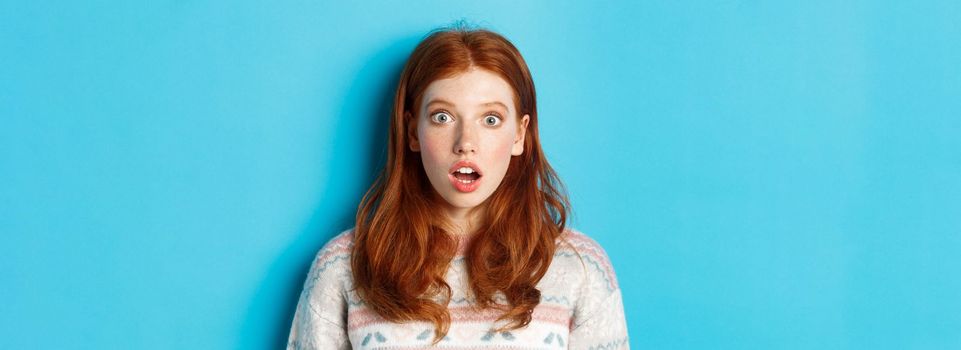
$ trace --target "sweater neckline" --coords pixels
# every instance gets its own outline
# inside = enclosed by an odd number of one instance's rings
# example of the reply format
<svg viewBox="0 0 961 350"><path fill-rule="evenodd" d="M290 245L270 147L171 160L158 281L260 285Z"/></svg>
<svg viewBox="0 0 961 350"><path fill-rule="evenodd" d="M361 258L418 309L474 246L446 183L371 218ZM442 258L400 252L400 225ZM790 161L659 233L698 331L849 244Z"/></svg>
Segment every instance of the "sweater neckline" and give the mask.
<svg viewBox="0 0 961 350"><path fill-rule="evenodd" d="M477 236L477 233L473 233L471 234L463 234L455 235L454 237L457 243L457 248L455 256L465 256L470 245Z"/></svg>

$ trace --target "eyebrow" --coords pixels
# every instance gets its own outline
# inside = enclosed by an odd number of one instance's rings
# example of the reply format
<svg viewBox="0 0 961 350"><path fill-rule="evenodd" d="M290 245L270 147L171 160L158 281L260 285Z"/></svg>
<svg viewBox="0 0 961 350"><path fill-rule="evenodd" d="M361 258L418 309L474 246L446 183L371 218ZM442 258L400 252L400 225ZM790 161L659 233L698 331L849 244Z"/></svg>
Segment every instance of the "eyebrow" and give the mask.
<svg viewBox="0 0 961 350"><path fill-rule="evenodd" d="M442 99L434 99L429 102L426 106L428 107L434 104L440 104L450 106L454 106L454 104ZM491 102L482 103L481 106L500 106L505 110L509 110L507 106L503 103L499 101L493 101Z"/></svg>

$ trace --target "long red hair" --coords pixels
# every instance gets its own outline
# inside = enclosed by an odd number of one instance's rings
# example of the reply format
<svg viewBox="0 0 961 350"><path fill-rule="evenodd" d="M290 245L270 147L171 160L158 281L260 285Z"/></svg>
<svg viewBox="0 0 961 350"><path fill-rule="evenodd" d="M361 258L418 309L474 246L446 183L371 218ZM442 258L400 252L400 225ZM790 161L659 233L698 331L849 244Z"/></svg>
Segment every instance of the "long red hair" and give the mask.
<svg viewBox="0 0 961 350"><path fill-rule="evenodd" d="M479 307L504 310L498 321L509 321L498 331L522 328L529 324L533 310L540 301L540 292L535 286L546 273L556 249L556 241L564 231L570 205L559 177L547 162L539 142L535 89L529 69L516 47L499 34L483 29L452 28L431 32L412 52L402 72L397 88L390 124L386 165L360 203L356 217L352 265L355 290L368 307L387 320L395 322L420 320L435 323L435 343L445 336L451 324L447 306L453 291L444 280L448 265L456 253L458 240L450 231L446 221L435 208L440 199L427 179L419 154L409 149L408 128L416 119L419 104L426 88L433 81L450 77L476 67L496 73L512 86L519 117L529 113L523 154L512 157L506 174L497 190L482 205L484 215L466 254L469 283ZM497 293L503 293L506 304L494 300Z"/></svg>

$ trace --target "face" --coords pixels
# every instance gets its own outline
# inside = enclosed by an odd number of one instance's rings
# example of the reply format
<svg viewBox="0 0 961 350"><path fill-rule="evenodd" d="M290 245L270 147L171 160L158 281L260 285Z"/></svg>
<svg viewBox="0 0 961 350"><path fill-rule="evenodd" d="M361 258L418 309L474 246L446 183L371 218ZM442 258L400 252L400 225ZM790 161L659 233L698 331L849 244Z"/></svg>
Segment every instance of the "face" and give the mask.
<svg viewBox="0 0 961 350"><path fill-rule="evenodd" d="M513 99L514 93L510 85L498 75L483 69L473 68L466 72L449 78L434 81L427 87L416 115L416 123L412 122L408 131L411 151L420 153L426 175L435 191L449 203L448 214L458 216L481 204L497 189L505 175L511 158L522 154L529 115L519 116Z"/></svg>

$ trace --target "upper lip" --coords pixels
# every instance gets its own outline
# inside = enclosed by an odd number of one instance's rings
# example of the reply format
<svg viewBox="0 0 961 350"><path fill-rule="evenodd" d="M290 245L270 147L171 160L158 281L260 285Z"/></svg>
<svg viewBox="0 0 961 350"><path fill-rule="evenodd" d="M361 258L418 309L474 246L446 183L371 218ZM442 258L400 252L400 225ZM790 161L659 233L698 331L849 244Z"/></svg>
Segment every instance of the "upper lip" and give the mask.
<svg viewBox="0 0 961 350"><path fill-rule="evenodd" d="M469 160L460 160L453 165L449 170L451 174L455 172L462 167L468 167L474 170L478 176L482 176L483 174L480 168L473 162Z"/></svg>

